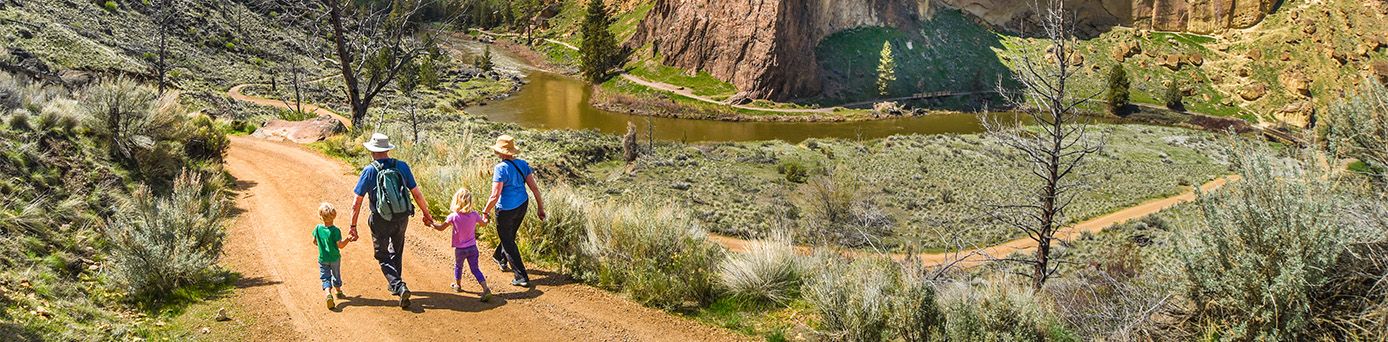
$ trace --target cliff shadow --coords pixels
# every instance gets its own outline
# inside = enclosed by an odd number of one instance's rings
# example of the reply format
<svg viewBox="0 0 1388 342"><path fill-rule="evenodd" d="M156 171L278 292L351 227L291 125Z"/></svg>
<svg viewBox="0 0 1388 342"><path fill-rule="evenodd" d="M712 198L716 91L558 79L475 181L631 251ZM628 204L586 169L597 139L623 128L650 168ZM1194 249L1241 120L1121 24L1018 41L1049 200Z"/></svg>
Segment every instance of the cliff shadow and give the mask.
<svg viewBox="0 0 1388 342"><path fill-rule="evenodd" d="M1008 88L1016 88L1011 72L996 51L1006 49L1000 36L958 10L940 10L932 19L921 22L909 31L887 27L864 27L842 31L829 36L816 45L816 57L824 82L823 92L819 97L803 99L799 102L829 106L880 99L900 98L928 94L954 94L979 93L995 90L999 83ZM911 105L960 110L976 110L991 106L997 108L996 97L987 93L961 96L947 96L936 99L910 101ZM877 83L879 62L885 42L890 42L896 66L896 81L892 82L886 96L880 95Z"/></svg>

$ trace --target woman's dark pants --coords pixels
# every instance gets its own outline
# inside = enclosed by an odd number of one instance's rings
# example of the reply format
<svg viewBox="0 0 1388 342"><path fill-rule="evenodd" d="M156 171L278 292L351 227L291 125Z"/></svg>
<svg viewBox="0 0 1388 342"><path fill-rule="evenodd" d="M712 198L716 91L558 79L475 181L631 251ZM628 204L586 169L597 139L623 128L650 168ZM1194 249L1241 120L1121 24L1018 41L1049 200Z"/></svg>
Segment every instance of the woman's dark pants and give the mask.
<svg viewBox="0 0 1388 342"><path fill-rule="evenodd" d="M498 210L496 218L497 233L500 243L493 255L493 259L506 262L515 275L515 279L529 281L528 274L520 255L516 240L518 231L526 214L528 205L528 201L511 210Z"/></svg>

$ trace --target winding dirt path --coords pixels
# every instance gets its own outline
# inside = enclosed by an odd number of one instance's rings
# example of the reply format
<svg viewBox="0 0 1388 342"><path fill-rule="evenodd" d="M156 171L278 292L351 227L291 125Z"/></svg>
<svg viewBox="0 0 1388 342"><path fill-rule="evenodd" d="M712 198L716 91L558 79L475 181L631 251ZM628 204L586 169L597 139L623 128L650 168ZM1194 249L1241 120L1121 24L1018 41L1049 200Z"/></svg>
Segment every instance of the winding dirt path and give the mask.
<svg viewBox="0 0 1388 342"><path fill-rule="evenodd" d="M243 89L254 84L242 84L231 87L226 94L233 99L254 104L292 110L297 109L292 107L293 102L285 100L281 100L258 97L244 94ZM318 115L325 115L330 116L342 122L346 125L350 126L350 120L329 109L305 102L302 106L305 111ZM328 76L321 79L310 82L317 82L336 76Z"/></svg>
<svg viewBox="0 0 1388 342"><path fill-rule="evenodd" d="M1062 230L1056 234L1056 238L1067 241L1073 240L1084 233L1097 233L1112 226L1151 215L1179 204L1195 200L1197 195L1193 189L1175 196L1152 200L1105 215L1081 222ZM1023 237L992 246L961 251L917 254L916 258L926 265L933 266L952 264L959 266L975 266L996 258L1004 258L1014 253L1034 251L1037 246L1036 242L1029 238ZM709 234L711 239L734 251L745 251L750 241L722 235ZM1200 186L1201 192L1208 192L1219 188L1231 181L1236 181L1241 178L1236 175L1229 175L1208 182ZM893 253L891 257L898 260L906 259L907 254ZM805 246L797 246L801 253L810 253L812 248ZM857 255L865 255L872 252L852 251L846 252Z"/></svg>

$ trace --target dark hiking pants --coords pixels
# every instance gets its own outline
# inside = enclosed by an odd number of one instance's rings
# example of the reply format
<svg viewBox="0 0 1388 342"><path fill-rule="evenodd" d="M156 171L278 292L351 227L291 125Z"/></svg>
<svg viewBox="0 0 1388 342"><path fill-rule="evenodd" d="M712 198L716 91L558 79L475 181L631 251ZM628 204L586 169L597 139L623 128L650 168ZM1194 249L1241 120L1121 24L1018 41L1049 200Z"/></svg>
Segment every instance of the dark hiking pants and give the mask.
<svg viewBox="0 0 1388 342"><path fill-rule="evenodd" d="M406 228L408 224L409 216L400 215L393 220L386 220L374 214L368 219L368 226L370 227L375 260L377 260L388 283L388 289L392 294L396 294L406 286L402 278L402 258Z"/></svg>
<svg viewBox="0 0 1388 342"><path fill-rule="evenodd" d="M516 241L518 231L526 214L528 205L528 201L511 210L498 210L496 218L497 235L500 243L493 255L494 259L500 262L505 262L515 274L515 279L529 281L528 275L520 254Z"/></svg>

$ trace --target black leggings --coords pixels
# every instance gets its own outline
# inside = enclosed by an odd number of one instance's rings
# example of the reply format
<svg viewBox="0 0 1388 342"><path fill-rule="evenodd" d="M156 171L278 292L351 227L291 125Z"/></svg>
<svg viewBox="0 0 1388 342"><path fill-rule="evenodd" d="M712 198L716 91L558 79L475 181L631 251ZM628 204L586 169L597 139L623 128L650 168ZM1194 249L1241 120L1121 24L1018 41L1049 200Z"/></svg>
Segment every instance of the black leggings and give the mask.
<svg viewBox="0 0 1388 342"><path fill-rule="evenodd" d="M528 200L516 208L509 210L498 210L496 218L497 235L500 242L492 257L498 261L509 265L515 275L515 279L529 281L528 275L520 254L516 241L518 231L526 214L528 205Z"/></svg>

